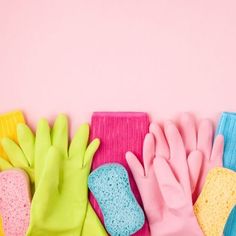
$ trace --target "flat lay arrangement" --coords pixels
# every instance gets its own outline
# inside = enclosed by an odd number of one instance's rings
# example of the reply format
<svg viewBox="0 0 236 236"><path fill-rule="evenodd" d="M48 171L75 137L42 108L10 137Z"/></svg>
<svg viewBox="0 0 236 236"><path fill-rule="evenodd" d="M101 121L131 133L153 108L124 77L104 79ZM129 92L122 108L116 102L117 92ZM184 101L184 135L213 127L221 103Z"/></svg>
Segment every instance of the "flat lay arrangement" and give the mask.
<svg viewBox="0 0 236 236"><path fill-rule="evenodd" d="M27 123L27 116L20 111L14 111L0 115L0 213L1 219L0 236L105 236L126 236L130 235L141 236L236 236L236 113L223 112L215 130L212 120L206 119L197 121L193 115L188 113L182 113L176 121L166 120L160 123L154 120L150 120L148 114L144 112L93 112L91 119L91 124L81 124L71 139L68 118L65 114L59 114L52 125L45 117L39 120L34 131Z"/></svg>

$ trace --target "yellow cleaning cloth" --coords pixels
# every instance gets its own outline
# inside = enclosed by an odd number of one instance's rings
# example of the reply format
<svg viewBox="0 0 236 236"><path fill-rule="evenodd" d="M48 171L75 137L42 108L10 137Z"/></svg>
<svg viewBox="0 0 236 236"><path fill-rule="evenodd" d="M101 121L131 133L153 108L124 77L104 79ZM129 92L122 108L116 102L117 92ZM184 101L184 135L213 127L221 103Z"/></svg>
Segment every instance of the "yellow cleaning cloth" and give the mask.
<svg viewBox="0 0 236 236"><path fill-rule="evenodd" d="M232 209L236 203L236 173L228 169L224 168L213 168L208 174L203 189L194 206L194 211L197 218L199 224L205 236L218 236L223 234L224 227L228 217Z"/></svg>
<svg viewBox="0 0 236 236"><path fill-rule="evenodd" d="M21 123L25 123L25 120L23 115L22 112L18 111L14 111L16 112L11 112L0 115L0 139L4 138L2 137L7 137L15 141L17 141L17 136L16 129L18 124ZM0 146L0 156L3 157L8 160L7 156L3 149L1 145Z"/></svg>
<svg viewBox="0 0 236 236"><path fill-rule="evenodd" d="M4 137L7 137L17 141L17 137L16 130L18 124L21 123L25 123L25 120L23 115L22 112L18 111L13 111L15 112L11 112L0 115L0 139ZM4 159L8 159L7 156L2 147L0 143L0 156L6 158ZM2 220L0 216L0 236L4 236L4 234L2 226Z"/></svg>

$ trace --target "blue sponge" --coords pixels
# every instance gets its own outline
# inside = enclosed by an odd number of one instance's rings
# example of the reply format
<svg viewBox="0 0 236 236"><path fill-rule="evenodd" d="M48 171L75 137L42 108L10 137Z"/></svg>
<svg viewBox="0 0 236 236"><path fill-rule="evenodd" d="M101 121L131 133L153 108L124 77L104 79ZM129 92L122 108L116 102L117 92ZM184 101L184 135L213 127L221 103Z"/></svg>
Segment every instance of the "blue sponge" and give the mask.
<svg viewBox="0 0 236 236"><path fill-rule="evenodd" d="M89 175L88 182L89 189L90 189L97 201L100 207L103 214L106 229L110 235L115 236L127 236L133 234L137 231L142 228L145 219L143 211L141 207L140 207L131 190L127 171L122 165L118 164L106 164L101 166L95 170Z"/></svg>

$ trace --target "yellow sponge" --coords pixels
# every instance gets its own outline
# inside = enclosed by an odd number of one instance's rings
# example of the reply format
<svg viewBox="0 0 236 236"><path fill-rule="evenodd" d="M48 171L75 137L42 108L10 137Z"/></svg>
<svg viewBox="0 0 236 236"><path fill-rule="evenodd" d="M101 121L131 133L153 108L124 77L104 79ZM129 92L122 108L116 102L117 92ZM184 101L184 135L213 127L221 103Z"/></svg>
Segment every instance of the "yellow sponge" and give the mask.
<svg viewBox="0 0 236 236"><path fill-rule="evenodd" d="M15 112L11 112L0 115L0 139L4 137L7 137L17 142L17 131L16 133L17 125L20 123L25 123L25 120L23 115L22 112L18 111L13 111ZM3 149L1 145L0 146L0 156L3 157L8 160L7 156Z"/></svg>
<svg viewBox="0 0 236 236"><path fill-rule="evenodd" d="M203 189L194 206L194 211L197 218L199 224L205 236L218 236L223 234L223 230L228 217L232 209L236 203L236 173L228 169L224 168L213 168L208 174Z"/></svg>
<svg viewBox="0 0 236 236"><path fill-rule="evenodd" d="M13 141L17 141L17 131L16 133L17 125L20 123L25 123L25 120L23 115L22 112L18 111L13 111L15 112L11 112L0 115L0 139L4 137L10 137L8 138L15 140ZM0 156L6 158L4 159L8 159L7 156L2 147L0 143ZM4 236L3 228L2 225L2 220L0 215L0 236Z"/></svg>

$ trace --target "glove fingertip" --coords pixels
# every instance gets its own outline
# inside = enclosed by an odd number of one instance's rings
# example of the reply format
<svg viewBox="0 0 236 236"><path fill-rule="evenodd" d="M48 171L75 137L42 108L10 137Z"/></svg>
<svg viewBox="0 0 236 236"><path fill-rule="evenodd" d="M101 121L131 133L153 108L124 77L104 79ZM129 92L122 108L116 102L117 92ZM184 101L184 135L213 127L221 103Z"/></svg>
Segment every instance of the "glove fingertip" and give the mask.
<svg viewBox="0 0 236 236"><path fill-rule="evenodd" d="M92 141L89 145L88 149L86 150L90 149L91 152L95 153L99 147L100 145L100 139L98 138L96 138L93 140Z"/></svg>
<svg viewBox="0 0 236 236"><path fill-rule="evenodd" d="M23 130L27 128L27 125L22 123L21 123L17 125L17 133L21 133Z"/></svg>
<svg viewBox="0 0 236 236"><path fill-rule="evenodd" d="M100 140L97 138L95 138L89 145L86 150L85 152L84 163L83 165L87 165L89 163L91 164L93 158L95 154L98 149L100 144Z"/></svg>
<svg viewBox="0 0 236 236"><path fill-rule="evenodd" d="M4 149L8 147L8 146L12 141L12 140L6 137L5 137L1 139L1 143Z"/></svg>
<svg viewBox="0 0 236 236"><path fill-rule="evenodd" d="M132 164L134 160L134 159L138 158L130 151L128 151L127 153L126 151L125 157L127 162L129 166L132 165Z"/></svg>
<svg viewBox="0 0 236 236"><path fill-rule="evenodd" d="M88 132L89 134L89 129L90 127L88 123L84 123L80 125L79 130L80 130L87 133Z"/></svg>
<svg viewBox="0 0 236 236"><path fill-rule="evenodd" d="M138 174L141 176L144 176L144 171L143 167L139 161L135 154L130 151L128 151L127 153L126 151L125 157L128 165L134 177Z"/></svg>

